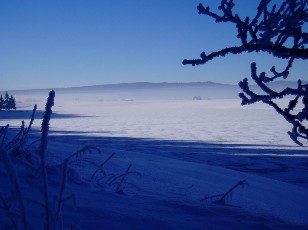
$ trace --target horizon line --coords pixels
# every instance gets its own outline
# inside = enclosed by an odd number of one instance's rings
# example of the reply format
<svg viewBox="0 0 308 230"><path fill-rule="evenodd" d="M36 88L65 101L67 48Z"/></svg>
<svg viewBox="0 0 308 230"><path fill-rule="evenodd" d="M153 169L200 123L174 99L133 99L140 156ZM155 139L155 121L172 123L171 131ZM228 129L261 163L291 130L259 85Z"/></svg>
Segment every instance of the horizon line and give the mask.
<svg viewBox="0 0 308 230"><path fill-rule="evenodd" d="M202 81L182 82L145 82L139 81L141 82L127 82L115 83L97 84L93 85L73 86L62 87L36 88L30 88L18 89L2 90L1 88L0 92L22 91L29 91L48 90L60 90L71 89L86 88L102 86L111 86L128 85L147 84L155 85L162 84L171 84L169 85L176 84L210 84L223 85L234 86L238 86L238 84L234 84L224 83L209 81ZM290 83L294 83L298 81L295 81L280 80L278 81L272 82L269 84L274 83L283 82ZM255 85L257 84L251 84L253 85L251 86Z"/></svg>

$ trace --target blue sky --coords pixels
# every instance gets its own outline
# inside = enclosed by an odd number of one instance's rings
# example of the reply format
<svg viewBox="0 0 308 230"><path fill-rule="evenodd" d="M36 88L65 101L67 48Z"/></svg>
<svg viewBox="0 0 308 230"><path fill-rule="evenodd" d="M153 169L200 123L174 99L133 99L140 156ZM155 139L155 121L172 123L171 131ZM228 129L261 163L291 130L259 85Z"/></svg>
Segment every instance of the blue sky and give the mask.
<svg viewBox="0 0 308 230"><path fill-rule="evenodd" d="M0 90L64 87L129 82L185 82L208 81L236 84L245 77L249 77L251 61L257 61L260 70L266 71L274 64L283 66L284 61L274 60L271 56L262 54L252 54L219 58L205 65L196 67L181 65L183 59L197 58L202 51L209 52L223 48L230 44L235 45L239 43L235 38L235 28L230 24L217 24L210 18L198 14L196 8L200 1L189 0L61 0L0 0L0 28L1 32L0 41ZM308 67L301 61L296 63L291 80L308 79L306 75ZM241 15L252 13L258 2L257 0L252 1L238 0L241 5L237 9ZM215 6L216 0L209 0L208 3Z"/></svg>

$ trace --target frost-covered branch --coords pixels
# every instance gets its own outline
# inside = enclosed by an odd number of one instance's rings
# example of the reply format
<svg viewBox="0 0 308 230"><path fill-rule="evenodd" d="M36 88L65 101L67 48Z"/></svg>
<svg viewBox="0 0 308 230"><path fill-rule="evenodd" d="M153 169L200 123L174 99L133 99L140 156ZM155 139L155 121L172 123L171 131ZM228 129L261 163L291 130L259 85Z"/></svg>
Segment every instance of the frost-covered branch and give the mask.
<svg viewBox="0 0 308 230"><path fill-rule="evenodd" d="M211 10L210 7L204 7L201 3L197 7L199 14L205 15L215 19L216 23L223 22L228 22L234 24L237 30L237 37L241 42L241 46L228 47L207 54L202 52L199 59L183 60L183 64L199 65L204 64L213 59L218 57L222 57L229 54L241 54L244 52L266 52L277 58L288 60L286 67L280 72L276 70L274 65L270 70L272 76L268 76L264 71L257 75L256 63L251 63L251 77L264 94L260 95L252 91L249 86L247 78L238 83L243 92L239 94L242 100L242 105L251 104L258 102L262 102L271 106L290 123L293 127L289 134L292 140L297 144L302 145L298 138L308 139L308 129L305 128L303 122L308 119L308 85L303 84L299 79L297 89L286 88L280 92L271 89L268 83L280 78L287 79L294 61L299 59L308 60L308 50L305 46L308 42L308 33L303 31L304 25L308 20L308 0L285 0L278 6L275 4L271 4L271 0L260 0L255 16L251 19L250 17L241 18L238 14L234 13L234 4L233 0L221 0L218 13ZM280 107L274 100L294 96L289 101L289 105L285 108ZM301 100L303 108L298 112L294 112Z"/></svg>
<svg viewBox="0 0 308 230"><path fill-rule="evenodd" d="M265 94L261 95L254 93L250 88L248 84L248 80L246 77L243 81L239 82L239 86L244 92L239 94L242 100L242 105L251 104L258 102L262 102L271 106L290 123L293 127L291 132L288 132L292 140L299 145L303 144L297 139L300 138L308 139L308 129L304 126L303 122L308 119L308 84L302 84L301 80L298 81L298 85L297 89L288 88L288 87L279 92L277 92L269 88L262 80L264 73L262 73L258 76L257 72L256 63L251 63L251 77L263 91ZM290 99L287 108L282 108L280 107L272 100L279 99L292 96L295 98ZM290 113L295 110L299 103L300 99L301 99L303 105L301 110L298 110L299 112Z"/></svg>
<svg viewBox="0 0 308 230"><path fill-rule="evenodd" d="M200 55L200 59L183 60L184 65L188 64L195 65L204 64L212 59L220 56L224 56L228 54L240 54L244 52L267 52L279 58L290 59L288 58L303 59L308 59L308 50L303 46L308 43L308 34L302 31L302 26L308 19L307 0L285 0L277 10L277 5L273 5L269 10L271 0L261 0L256 14L252 20L248 17L241 19L238 14L234 14L233 11L234 4L233 0L222 0L221 5L217 8L221 11L221 15L217 14L210 10L210 7L205 7L200 3L197 8L200 14L209 16L215 19L216 22L229 22L235 24L237 31L237 36L241 41L242 45L235 47L229 47L207 54L203 51ZM287 42L291 40L294 42Z"/></svg>
<svg viewBox="0 0 308 230"><path fill-rule="evenodd" d="M219 51L213 52L207 55L203 51L200 55L200 59L192 59L190 60L184 59L182 63L185 65L190 64L194 66L197 65L204 64L213 59L219 57L223 57L229 54L241 54L244 52L249 52L247 53L255 52L259 52L261 51L266 52L275 56L279 58L282 58L287 59L296 57L298 59L308 59L308 50L306 49L294 49L281 46L282 47L277 47L276 45L270 44L255 44L247 45L249 44L245 45L244 45L236 47L228 47L223 49Z"/></svg>

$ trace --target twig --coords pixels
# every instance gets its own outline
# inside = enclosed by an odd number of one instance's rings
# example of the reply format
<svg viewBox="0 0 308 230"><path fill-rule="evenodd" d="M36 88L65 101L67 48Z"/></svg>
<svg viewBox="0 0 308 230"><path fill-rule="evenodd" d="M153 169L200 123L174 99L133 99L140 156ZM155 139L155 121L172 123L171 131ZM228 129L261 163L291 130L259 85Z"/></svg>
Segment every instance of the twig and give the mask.
<svg viewBox="0 0 308 230"><path fill-rule="evenodd" d="M13 184L13 190L17 198L18 202L18 204L22 219L23 227L25 230L28 229L28 224L26 215L25 206L22 196L22 193L20 187L20 183L16 172L13 164L11 160L8 152L1 147L0 148L0 154L2 157L3 162L8 174L10 178L10 180Z"/></svg>
<svg viewBox="0 0 308 230"><path fill-rule="evenodd" d="M247 180L240 180L240 181L230 188L226 193L222 194L214 195L215 196L206 197L200 201L212 200L215 199L214 201L215 203L224 204L226 203L226 199L229 197L233 198L232 197L232 194L235 189L240 186L242 187L250 185L245 181Z"/></svg>
<svg viewBox="0 0 308 230"><path fill-rule="evenodd" d="M115 154L116 153L112 153L108 158L106 158L104 162L99 165L99 166L92 175L91 178L92 180L98 172L99 171L103 171L103 167Z"/></svg>

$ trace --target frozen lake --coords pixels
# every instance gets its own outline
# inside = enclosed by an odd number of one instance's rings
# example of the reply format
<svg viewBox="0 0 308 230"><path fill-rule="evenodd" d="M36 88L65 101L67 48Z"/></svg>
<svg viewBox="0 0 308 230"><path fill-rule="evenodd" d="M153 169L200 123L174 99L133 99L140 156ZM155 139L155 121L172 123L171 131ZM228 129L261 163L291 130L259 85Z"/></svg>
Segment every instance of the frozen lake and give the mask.
<svg viewBox="0 0 308 230"><path fill-rule="evenodd" d="M105 100L102 94L78 94L74 95L58 94L55 99L54 114L51 124L52 130L82 132L91 135L122 137L157 138L160 139L196 141L203 141L217 143L258 144L258 145L289 146L297 147L290 139L287 133L291 127L286 121L271 108L265 105L259 104L241 107L239 99L212 99L198 101L190 100L135 100L129 99ZM32 96L26 95L18 97L20 108L30 110L36 102L38 105L38 110L44 110L44 107L46 95L38 95ZM15 112L17 120L11 117L7 120L3 116L0 124L4 124L9 121L13 125L20 125L20 117L27 120L27 114ZM40 124L40 119L34 122L37 128Z"/></svg>

